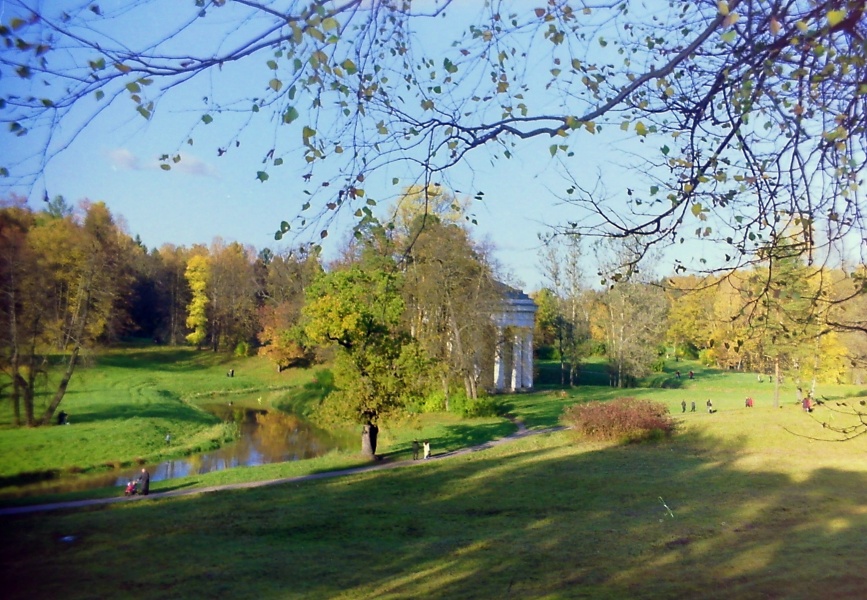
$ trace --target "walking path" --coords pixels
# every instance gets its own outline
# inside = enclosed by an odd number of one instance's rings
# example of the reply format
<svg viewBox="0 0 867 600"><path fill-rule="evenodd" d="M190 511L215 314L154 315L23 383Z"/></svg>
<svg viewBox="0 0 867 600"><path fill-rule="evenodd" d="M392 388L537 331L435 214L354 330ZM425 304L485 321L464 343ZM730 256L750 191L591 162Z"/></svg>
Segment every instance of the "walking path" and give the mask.
<svg viewBox="0 0 867 600"><path fill-rule="evenodd" d="M138 501L149 499L158 499L228 490L244 489L338 477L374 471L410 466L422 461L405 460L394 462L382 462L366 466L277 479L219 485L189 489L181 489L164 492L151 493L147 496L124 496L72 501L4 508L0 508L0 516L32 513L36 512ZM562 426L536 430L527 430L523 423L516 422L518 430L511 435L474 446L432 456L427 460L440 460L485 450L501 444L532 435L548 433L563 430Z"/></svg>

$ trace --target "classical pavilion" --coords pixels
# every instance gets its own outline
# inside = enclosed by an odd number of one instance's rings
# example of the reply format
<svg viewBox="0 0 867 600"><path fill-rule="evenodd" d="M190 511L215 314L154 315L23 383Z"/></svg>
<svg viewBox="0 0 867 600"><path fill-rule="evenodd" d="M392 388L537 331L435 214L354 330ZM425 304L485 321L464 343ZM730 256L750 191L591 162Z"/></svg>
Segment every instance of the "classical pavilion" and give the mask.
<svg viewBox="0 0 867 600"><path fill-rule="evenodd" d="M496 345L494 355L494 391L499 393L527 391L533 388L533 333L537 308L535 302L526 294L519 290L503 285L503 301L499 310L492 315L496 330Z"/></svg>

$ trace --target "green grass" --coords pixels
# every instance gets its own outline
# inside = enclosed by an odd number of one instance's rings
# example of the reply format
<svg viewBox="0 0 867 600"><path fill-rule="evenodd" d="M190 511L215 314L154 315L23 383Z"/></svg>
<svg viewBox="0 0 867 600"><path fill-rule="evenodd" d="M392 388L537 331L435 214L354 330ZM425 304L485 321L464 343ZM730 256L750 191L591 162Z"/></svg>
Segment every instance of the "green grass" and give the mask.
<svg viewBox="0 0 867 600"><path fill-rule="evenodd" d="M64 473L82 473L141 462L150 462L207 450L220 444L233 434L219 419L201 408L204 404L231 401L237 405L256 405L259 397L268 405L280 402L313 377L310 372L294 371L277 374L268 361L259 358L235 359L212 353L185 349L154 347L155 348L110 351L78 368L60 408L69 414L70 425L12 430L10 406L5 402L0 413L0 479L8 481L17 476L55 470ZM235 368L235 378L225 377L229 368ZM171 434L172 444L166 447L166 434ZM41 397L39 405L44 405L49 398Z"/></svg>
<svg viewBox="0 0 867 600"><path fill-rule="evenodd" d="M671 443L617 446L576 442L568 432L531 437L483 451L400 469L264 488L131 503L86 510L4 517L0 583L10 598L41 597L94 598L123 592L143 597L386 598L432 597L437 598L625 598L776 598L861 597L867 577L858 566L867 546L862 533L867 523L867 471L862 464L865 442L829 445L805 442L782 429L808 425L809 417L793 408L766 408L684 418L681 432Z"/></svg>
<svg viewBox="0 0 867 600"><path fill-rule="evenodd" d="M827 432L820 423L843 418L827 405L809 416L794 405L794 390L784 386L782 408L773 408L772 385L760 390L754 376L696 370L696 379L622 391L593 387L510 396L511 414L535 429L557 424L561 408L579 401L627 395L666 402L680 423L677 434L668 442L622 446L581 442L567 432L539 435L440 461L422 461L403 468L314 481L17 516L2 516L0 588L8 598L94 598L120 594L144 597L379 598L861 598L867 579L859 564L867 549L863 531L867 524L867 438L844 443L816 441ZM509 422L493 419L468 422L442 415L426 415L383 432L384 451L391 460L406 458L413 437L433 439L435 453L502 436L514 428ZM157 484L155 491L286 476L359 464L356 457L334 453L316 460L235 470ZM864 388L842 387L820 389L823 395L840 399L863 396ZM696 398L699 412L680 415L680 399ZM701 409L709 396L719 411L711 416ZM743 408L745 395L756 398L756 409Z"/></svg>
<svg viewBox="0 0 867 600"><path fill-rule="evenodd" d="M234 406L271 407L308 417L323 394L323 382L329 379L324 369L282 371L279 375L269 361L259 358L230 358L209 352L162 347L109 351L78 371L61 406L70 416L71 425L16 429L10 427L11 413L0 412L0 502L7 504L33 503L118 495L117 488L77 491L18 499L21 486L48 478L46 485L60 480L71 489L87 487L86 478L120 467L149 463L205 451L231 439L234 430L202 407L216 403L232 402ZM386 427L381 431L378 452L388 460L410 457L412 439L432 439L435 452L445 452L481 443L514 432L515 426L502 418L460 419L451 415L420 415ZM237 483L264 477L280 478L365 464L352 447L350 452L335 452L315 460L269 465L261 470L239 469L153 483L152 490ZM358 428L348 428L341 437L361 440ZM234 378L225 377L227 369L235 368ZM165 445L165 435L170 433L172 444Z"/></svg>

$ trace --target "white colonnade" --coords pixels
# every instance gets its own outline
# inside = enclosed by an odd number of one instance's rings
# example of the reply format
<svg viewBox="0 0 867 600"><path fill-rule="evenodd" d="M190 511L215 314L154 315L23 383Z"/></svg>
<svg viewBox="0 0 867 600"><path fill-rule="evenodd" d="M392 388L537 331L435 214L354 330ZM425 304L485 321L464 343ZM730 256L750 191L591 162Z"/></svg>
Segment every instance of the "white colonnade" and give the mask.
<svg viewBox="0 0 867 600"><path fill-rule="evenodd" d="M537 308L533 300L519 290L508 288L504 295L504 303L501 311L493 315L497 332L494 366L494 387L496 392L528 390L533 388L533 333ZM508 388L506 383L507 372L510 374ZM508 346L511 346L511 352L507 353Z"/></svg>

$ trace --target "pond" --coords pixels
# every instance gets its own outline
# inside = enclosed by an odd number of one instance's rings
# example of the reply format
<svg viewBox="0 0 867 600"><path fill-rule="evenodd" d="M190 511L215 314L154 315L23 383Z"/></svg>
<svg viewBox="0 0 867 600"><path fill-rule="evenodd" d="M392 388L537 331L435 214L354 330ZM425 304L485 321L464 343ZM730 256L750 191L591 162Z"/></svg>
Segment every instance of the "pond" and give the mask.
<svg viewBox="0 0 867 600"><path fill-rule="evenodd" d="M313 458L323 455L334 449L345 449L350 447L350 440L339 438L293 415L277 411L236 407L224 404L215 404L202 407L226 422L235 422L239 430L239 440L211 451L144 466L149 472L151 482L184 477L242 466L253 466ZM117 486L123 488L130 480L138 477L142 467L138 466L98 475L77 477L73 479L48 481L21 488L21 495L59 493Z"/></svg>

